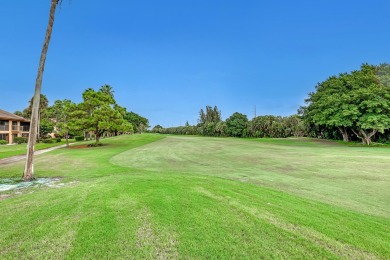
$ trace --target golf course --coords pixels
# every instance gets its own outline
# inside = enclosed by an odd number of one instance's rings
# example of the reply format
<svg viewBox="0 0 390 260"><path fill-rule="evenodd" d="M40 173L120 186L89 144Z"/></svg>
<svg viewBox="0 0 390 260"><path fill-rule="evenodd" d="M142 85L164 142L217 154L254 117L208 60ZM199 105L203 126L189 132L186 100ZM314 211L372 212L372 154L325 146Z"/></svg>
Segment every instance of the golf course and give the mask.
<svg viewBox="0 0 390 260"><path fill-rule="evenodd" d="M36 156L34 168L36 178L56 178L61 180L54 186L41 185L30 188L5 191L0 192L0 259L63 259L125 259L386 259L390 259L390 150L388 146L369 147L308 138L271 138L251 139L161 135L157 134L133 134L102 139L103 147L87 147L84 142ZM12 164L0 165L0 179L21 179L24 164L22 160ZM11 145L1 149L12 149Z"/></svg>

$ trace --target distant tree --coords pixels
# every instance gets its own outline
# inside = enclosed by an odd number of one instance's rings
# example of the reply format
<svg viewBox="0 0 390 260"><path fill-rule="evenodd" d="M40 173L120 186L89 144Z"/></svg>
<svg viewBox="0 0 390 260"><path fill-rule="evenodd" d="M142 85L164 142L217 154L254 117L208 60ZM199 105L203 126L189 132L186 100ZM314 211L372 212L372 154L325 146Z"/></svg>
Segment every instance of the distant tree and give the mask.
<svg viewBox="0 0 390 260"><path fill-rule="evenodd" d="M200 116L198 122L198 123L202 125L206 125L208 123L217 123L221 121L222 121L221 116L221 112L216 105L213 109L211 106L206 106L206 112L202 109L200 110L199 115Z"/></svg>
<svg viewBox="0 0 390 260"><path fill-rule="evenodd" d="M296 115L291 115L293 116L283 117L283 122L285 133L285 137L289 137L291 136L298 137L302 137L306 135L307 133L307 129L304 121L300 116Z"/></svg>
<svg viewBox="0 0 390 260"><path fill-rule="evenodd" d="M77 109L76 104L69 100L66 99L62 100L56 100L53 105L49 108L50 117L56 128L59 133L63 134L66 140L67 147L70 145L68 140L70 131L76 129L76 122L79 118L80 113L76 113Z"/></svg>
<svg viewBox="0 0 390 260"><path fill-rule="evenodd" d="M38 110L38 114L37 133L37 140L39 143L41 136L42 136L48 133L43 133L40 131L41 129L40 125L41 119L45 119L45 127L42 128L44 132L46 132L48 128L47 127L49 123L48 121L47 114L47 112L46 114L48 108L49 102L48 98L44 94L40 94L40 98ZM31 116L33 103L33 97L32 97L29 102L29 105L27 109L26 110L26 116L29 117Z"/></svg>
<svg viewBox="0 0 390 260"><path fill-rule="evenodd" d="M42 112L42 111L47 109L49 104L49 101L46 95L42 94L40 94L40 99L38 111L41 112ZM29 102L28 110L30 114L31 114L33 103L33 97L32 97Z"/></svg>
<svg viewBox="0 0 390 260"><path fill-rule="evenodd" d="M127 112L125 107L123 107L115 103L113 107L114 107L114 109L118 111L123 117L125 117Z"/></svg>
<svg viewBox="0 0 390 260"><path fill-rule="evenodd" d="M54 124L50 119L44 118L40 120L39 131L41 137L46 136L50 133L52 133L54 129Z"/></svg>
<svg viewBox="0 0 390 260"><path fill-rule="evenodd" d="M221 114L221 112L216 105L213 109L211 106L206 106L205 112L202 108L199 113L198 125L201 129L200 130L202 135L213 136L217 135L216 131L215 129L217 124L222 121Z"/></svg>
<svg viewBox="0 0 390 260"><path fill-rule="evenodd" d="M380 83L387 87L389 87L390 85L390 64L386 63L382 63L384 64L380 64L377 68L377 75L379 79Z"/></svg>
<svg viewBox="0 0 390 260"><path fill-rule="evenodd" d="M354 111L350 101L351 97L348 93L350 89L346 85L348 74L340 74L340 76L333 76L320 83L316 87L317 91L309 94L309 97L306 101L309 105L306 110L308 114L307 118L309 118L317 125L324 125L328 127L336 127L340 132L345 142L350 141L348 129L352 127L358 116L357 114L353 115Z"/></svg>
<svg viewBox="0 0 390 260"><path fill-rule="evenodd" d="M136 113L132 112L127 112L124 117L124 119L130 123L135 127L135 131L136 131L139 133L141 133L145 131L149 126L149 122L147 118L141 116Z"/></svg>
<svg viewBox="0 0 390 260"><path fill-rule="evenodd" d="M154 126L152 130L153 133L160 133L162 131L163 127L162 126L158 124L159 125Z"/></svg>
<svg viewBox="0 0 390 260"><path fill-rule="evenodd" d="M22 111L22 117L27 118L25 119L30 119L31 117L31 110L30 112L28 107L26 108Z"/></svg>
<svg viewBox="0 0 390 260"><path fill-rule="evenodd" d="M99 90L99 91L104 93L112 97L112 100L113 98L115 102L114 96L114 92L115 92L111 86L106 84L102 86Z"/></svg>
<svg viewBox="0 0 390 260"><path fill-rule="evenodd" d="M252 137L260 137L262 138L265 137L284 137L281 131L284 131L283 126L281 126L282 117L278 116L269 115L266 115L262 116L258 116L252 119L250 123L249 124L249 131Z"/></svg>
<svg viewBox="0 0 390 260"><path fill-rule="evenodd" d="M390 128L390 86L387 81L388 77L386 73L389 65L372 66L374 65L363 64L359 70L334 76L317 85L316 92L310 93L309 97L306 101L308 105L305 109L308 118L316 125L324 125L328 127L336 127L342 135L344 141L349 141L349 137L348 130L352 131L365 144L371 144L371 138L378 132L383 133L386 129Z"/></svg>
<svg viewBox="0 0 390 260"><path fill-rule="evenodd" d="M248 121L248 119L246 115L236 112L235 113L231 115L227 120L226 118L226 131L229 136L237 137L241 137L245 136L246 132L245 132L247 127Z"/></svg>
<svg viewBox="0 0 390 260"><path fill-rule="evenodd" d="M134 128L132 124L125 120L123 120L121 124L117 125L115 129L113 130L116 132L118 132L124 134L129 134L134 133Z"/></svg>
<svg viewBox="0 0 390 260"><path fill-rule="evenodd" d="M121 126L116 129L114 129L114 135L117 136L119 132L120 133L133 133L134 131L134 126L129 122L125 120L123 122L123 123ZM114 107L114 109L120 113L123 118L124 119L125 117L127 112L126 108L119 105L115 103L113 107ZM113 95L112 96L113 98Z"/></svg>
<svg viewBox="0 0 390 260"><path fill-rule="evenodd" d="M23 112L19 111L15 111L14 113L15 115L23 117Z"/></svg>
<svg viewBox="0 0 390 260"><path fill-rule="evenodd" d="M113 131L122 127L123 123L123 118L121 114L118 110L114 109L115 101L112 96L107 93L102 92L97 90L97 92L92 89L87 89L83 94L83 102L79 105L79 109L81 109L84 114L83 120L79 120L81 121L85 130L92 130L95 134L96 142L99 142L102 135L105 131Z"/></svg>
<svg viewBox="0 0 390 260"><path fill-rule="evenodd" d="M226 123L227 122L222 121L218 122L215 126L215 132L217 136L226 136L227 132L227 127Z"/></svg>

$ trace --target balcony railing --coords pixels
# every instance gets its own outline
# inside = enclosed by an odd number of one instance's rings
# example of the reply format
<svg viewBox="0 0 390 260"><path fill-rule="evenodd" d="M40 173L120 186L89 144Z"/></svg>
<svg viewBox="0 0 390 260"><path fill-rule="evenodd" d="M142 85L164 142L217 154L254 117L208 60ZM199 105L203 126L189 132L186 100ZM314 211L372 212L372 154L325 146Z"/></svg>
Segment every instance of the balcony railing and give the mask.
<svg viewBox="0 0 390 260"><path fill-rule="evenodd" d="M29 126L20 126L20 131L24 132L28 132L29 130Z"/></svg>
<svg viewBox="0 0 390 260"><path fill-rule="evenodd" d="M29 131L29 126L22 126L18 127L17 125L12 125L12 131L16 131L27 132ZM9 125L0 125L0 131L9 131Z"/></svg>

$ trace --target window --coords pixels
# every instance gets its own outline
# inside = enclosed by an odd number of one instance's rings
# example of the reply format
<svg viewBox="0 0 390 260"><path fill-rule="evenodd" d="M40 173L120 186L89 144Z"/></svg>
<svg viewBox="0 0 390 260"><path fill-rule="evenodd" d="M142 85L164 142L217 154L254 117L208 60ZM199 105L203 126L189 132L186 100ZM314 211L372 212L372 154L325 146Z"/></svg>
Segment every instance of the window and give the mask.
<svg viewBox="0 0 390 260"><path fill-rule="evenodd" d="M18 128L17 121L12 121L12 130L16 131L20 130Z"/></svg>
<svg viewBox="0 0 390 260"><path fill-rule="evenodd" d="M24 132L28 132L29 130L30 123L26 122L21 122L20 127L20 131Z"/></svg>
<svg viewBox="0 0 390 260"><path fill-rule="evenodd" d="M0 120L0 131L9 131L9 121L4 120ZM4 138L3 140L5 140Z"/></svg>

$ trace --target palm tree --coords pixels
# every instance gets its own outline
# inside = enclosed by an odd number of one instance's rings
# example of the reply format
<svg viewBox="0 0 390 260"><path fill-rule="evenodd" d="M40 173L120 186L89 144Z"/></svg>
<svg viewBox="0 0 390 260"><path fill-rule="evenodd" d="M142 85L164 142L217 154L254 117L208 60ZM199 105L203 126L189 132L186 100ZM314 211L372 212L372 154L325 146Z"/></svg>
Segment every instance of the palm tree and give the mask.
<svg viewBox="0 0 390 260"><path fill-rule="evenodd" d="M40 98L39 107L38 111L42 111L43 109L47 109L49 104L49 102L46 96L47 95L41 94L40 93ZM33 104L33 100L34 98L33 96L29 102L29 106L28 108L31 114Z"/></svg>
<svg viewBox="0 0 390 260"><path fill-rule="evenodd" d="M101 87L99 91L104 93L108 95L113 99L114 99L114 92L115 92L111 86L106 84L102 86Z"/></svg>
<svg viewBox="0 0 390 260"><path fill-rule="evenodd" d="M33 102L31 118L30 129L29 133L27 154L23 176L23 181L30 181L34 179L33 159L34 155L34 148L36 140L37 130L38 123L39 119L38 113L40 101L42 78L44 70L45 62L54 22L55 13L57 5L61 4L62 0L51 0L51 4L49 16L49 19L43 46L42 49L36 81Z"/></svg>

